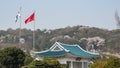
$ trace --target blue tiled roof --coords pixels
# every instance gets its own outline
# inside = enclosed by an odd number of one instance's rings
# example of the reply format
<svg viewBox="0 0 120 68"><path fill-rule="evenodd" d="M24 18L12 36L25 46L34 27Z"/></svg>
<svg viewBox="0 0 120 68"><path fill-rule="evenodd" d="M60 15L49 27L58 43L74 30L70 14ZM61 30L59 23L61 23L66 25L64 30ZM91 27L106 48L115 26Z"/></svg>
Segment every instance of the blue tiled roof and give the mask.
<svg viewBox="0 0 120 68"><path fill-rule="evenodd" d="M83 49L78 45L73 45L63 44L59 43L66 49L70 51L69 52L73 55L83 57L96 57L100 55L98 53L96 54L88 52Z"/></svg>
<svg viewBox="0 0 120 68"><path fill-rule="evenodd" d="M38 55L46 57L56 57L65 55L67 52L65 50L59 51L53 51L47 50L49 51L39 52L37 53L36 51L37 56Z"/></svg>
<svg viewBox="0 0 120 68"><path fill-rule="evenodd" d="M82 57L88 57L86 58L96 57L100 55L97 53L92 53L88 52L83 49L78 45L73 45L65 44L57 42L57 45L58 43L61 47L62 45L63 50L57 51L53 51L49 49L49 50L41 52L36 52L37 55L47 57L57 57L65 55L67 53L69 53L73 55L73 56Z"/></svg>

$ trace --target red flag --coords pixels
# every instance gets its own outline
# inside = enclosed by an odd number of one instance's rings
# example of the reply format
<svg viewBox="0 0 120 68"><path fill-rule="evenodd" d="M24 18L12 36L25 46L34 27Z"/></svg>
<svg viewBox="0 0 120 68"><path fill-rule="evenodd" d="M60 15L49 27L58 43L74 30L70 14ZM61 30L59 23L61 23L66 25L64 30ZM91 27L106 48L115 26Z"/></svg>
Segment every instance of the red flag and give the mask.
<svg viewBox="0 0 120 68"><path fill-rule="evenodd" d="M25 24L30 23L28 22L34 21L34 17L35 13L33 13L25 20Z"/></svg>

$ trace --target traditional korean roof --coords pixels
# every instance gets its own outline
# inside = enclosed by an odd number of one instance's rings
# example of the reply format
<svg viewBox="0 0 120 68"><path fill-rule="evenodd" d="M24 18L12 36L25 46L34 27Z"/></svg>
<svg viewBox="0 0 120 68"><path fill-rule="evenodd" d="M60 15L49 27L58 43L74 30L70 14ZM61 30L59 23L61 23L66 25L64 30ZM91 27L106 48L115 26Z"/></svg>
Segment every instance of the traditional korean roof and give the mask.
<svg viewBox="0 0 120 68"><path fill-rule="evenodd" d="M61 44L65 49L69 50L69 54L70 53L73 55L81 57L95 57L100 55L97 53L92 53L88 52L83 49L78 45L77 44L75 45L62 44L61 42Z"/></svg>
<svg viewBox="0 0 120 68"><path fill-rule="evenodd" d="M100 55L97 53L93 53L86 51L80 47L80 46L76 44L77 45L64 44L65 43L56 42L51 48L45 51L37 52L34 53L40 56L47 57L57 57L66 55L68 53L74 56L79 57L88 57L86 58L96 57Z"/></svg>
<svg viewBox="0 0 120 68"><path fill-rule="evenodd" d="M48 51L36 52L35 52L37 55L45 57L57 57L65 55L67 52L63 50L61 51L54 51L46 50Z"/></svg>

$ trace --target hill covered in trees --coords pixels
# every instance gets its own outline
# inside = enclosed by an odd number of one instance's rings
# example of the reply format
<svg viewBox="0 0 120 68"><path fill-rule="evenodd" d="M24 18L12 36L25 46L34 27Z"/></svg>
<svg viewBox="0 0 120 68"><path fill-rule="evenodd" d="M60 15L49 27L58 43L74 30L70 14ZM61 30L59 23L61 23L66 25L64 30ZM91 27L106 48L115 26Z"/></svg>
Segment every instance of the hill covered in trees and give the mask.
<svg viewBox="0 0 120 68"><path fill-rule="evenodd" d="M54 44L54 42L58 41L59 42L70 44L77 44L81 46L83 48L90 51L97 51L106 52L119 53L120 51L120 29L113 30L109 30L92 27L84 26L74 26L75 27L58 28L60 29L51 30L43 29L45 30L36 29L35 32L35 46L36 50L40 51L43 50L47 49ZM19 35L20 37L19 33L20 29L16 29L14 30L10 28L11 29L5 30L0 30L0 48L2 49L4 47L14 46L18 46L25 49L29 50L33 48L32 47L33 31L29 29L22 29L21 32L21 38L19 42ZM22 43L19 43L20 42Z"/></svg>

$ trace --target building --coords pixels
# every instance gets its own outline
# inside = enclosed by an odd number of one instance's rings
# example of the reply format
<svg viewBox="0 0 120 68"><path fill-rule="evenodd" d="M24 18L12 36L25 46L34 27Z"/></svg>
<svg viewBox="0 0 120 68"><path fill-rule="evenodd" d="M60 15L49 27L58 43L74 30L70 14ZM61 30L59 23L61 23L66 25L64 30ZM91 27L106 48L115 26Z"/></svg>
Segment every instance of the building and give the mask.
<svg viewBox="0 0 120 68"><path fill-rule="evenodd" d="M88 52L83 49L78 45L77 44L75 45L71 45L58 42L57 42L52 45L54 46L49 47L51 48L45 51L37 52L34 53L40 57L40 59L43 59L45 57L52 57L53 59L53 57L58 59L58 61L62 64L68 64L69 68L88 68L88 64L87 63L91 60L89 59L97 57L100 55L97 53L92 53Z"/></svg>

